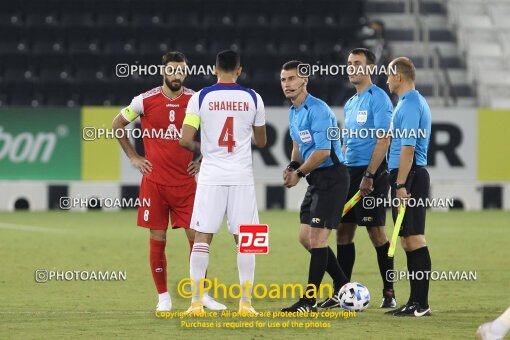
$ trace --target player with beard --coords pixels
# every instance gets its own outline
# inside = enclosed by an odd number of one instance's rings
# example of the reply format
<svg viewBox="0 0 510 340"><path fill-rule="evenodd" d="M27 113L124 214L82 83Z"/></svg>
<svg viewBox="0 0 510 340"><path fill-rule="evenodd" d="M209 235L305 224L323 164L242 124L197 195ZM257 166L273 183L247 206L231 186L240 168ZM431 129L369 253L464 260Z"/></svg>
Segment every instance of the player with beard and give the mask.
<svg viewBox="0 0 510 340"><path fill-rule="evenodd" d="M156 311L169 311L173 308L167 286L167 265L165 251L167 230L170 218L173 229L183 228L186 232L191 252L196 232L189 228L190 224L196 189L195 177L199 169L199 160L193 160L193 153L179 146L179 139L188 101L195 92L184 87L183 82L186 77L186 58L182 52L168 52L161 58L164 66L163 84L133 98L131 104L121 110L112 123L113 129L122 129L140 116L145 157L138 154L126 135L117 133L119 143L135 168L143 174L139 197L141 202L150 202L149 206L139 207L137 225L150 230L150 267L159 297ZM222 310L227 308L204 293L203 300L204 307L214 310Z"/></svg>

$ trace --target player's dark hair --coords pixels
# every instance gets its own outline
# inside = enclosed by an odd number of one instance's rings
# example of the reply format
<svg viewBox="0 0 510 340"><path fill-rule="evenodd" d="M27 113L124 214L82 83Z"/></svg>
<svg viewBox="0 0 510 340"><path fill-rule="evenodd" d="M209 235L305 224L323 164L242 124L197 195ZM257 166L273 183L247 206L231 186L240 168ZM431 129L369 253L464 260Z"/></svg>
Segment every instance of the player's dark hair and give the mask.
<svg viewBox="0 0 510 340"><path fill-rule="evenodd" d="M415 67L413 63L409 58L405 57L398 57L390 63L391 66L391 64L396 68L396 72L402 76L409 80L415 81L416 75L416 71Z"/></svg>
<svg viewBox="0 0 510 340"><path fill-rule="evenodd" d="M221 70L225 72L231 72L236 70L240 65L240 54L232 50L225 50L218 53L216 59L216 67Z"/></svg>
<svg viewBox="0 0 510 340"><path fill-rule="evenodd" d="M167 65L168 62L183 62L187 63L188 62L187 59L183 53L178 51L172 51L165 53L162 57L162 65Z"/></svg>
<svg viewBox="0 0 510 340"><path fill-rule="evenodd" d="M376 63L375 62L376 58L374 53L368 49L366 48L355 48L349 52L349 54L358 55L362 54L363 55L366 57L367 65L371 65Z"/></svg>
<svg viewBox="0 0 510 340"><path fill-rule="evenodd" d="M282 65L282 70L288 71L289 70L297 69L298 67L298 65L303 64L303 62L296 60L292 60L287 62Z"/></svg>

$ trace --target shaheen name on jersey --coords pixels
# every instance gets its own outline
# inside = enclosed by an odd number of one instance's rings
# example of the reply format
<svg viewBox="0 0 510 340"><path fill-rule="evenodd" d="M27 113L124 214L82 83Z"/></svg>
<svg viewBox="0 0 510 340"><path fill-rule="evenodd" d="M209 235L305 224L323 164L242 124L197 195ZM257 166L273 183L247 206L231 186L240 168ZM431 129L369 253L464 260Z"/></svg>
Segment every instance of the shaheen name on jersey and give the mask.
<svg viewBox="0 0 510 340"><path fill-rule="evenodd" d="M241 86L235 83L219 83L207 87L196 93L191 97L186 111L187 115L185 123L196 127L200 126L201 140L201 151L203 158L198 180L198 184L221 185L250 185L254 184L252 165L252 154L251 149L253 130L253 126L265 126L265 113L264 104L260 95L253 90Z"/></svg>

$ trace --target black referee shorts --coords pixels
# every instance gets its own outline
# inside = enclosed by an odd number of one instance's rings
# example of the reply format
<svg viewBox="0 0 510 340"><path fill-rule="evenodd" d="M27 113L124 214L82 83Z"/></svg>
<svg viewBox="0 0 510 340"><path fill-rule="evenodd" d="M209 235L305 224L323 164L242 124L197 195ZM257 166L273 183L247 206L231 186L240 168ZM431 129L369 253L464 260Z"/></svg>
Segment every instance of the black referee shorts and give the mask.
<svg viewBox="0 0 510 340"><path fill-rule="evenodd" d="M311 225L311 227L321 228L336 229L339 225L341 216L346 199L349 183L349 174L347 168L344 164L337 164L324 168L320 168L313 171L306 177L309 185L300 209L300 219L301 223Z"/></svg>
<svg viewBox="0 0 510 340"><path fill-rule="evenodd" d="M341 220L342 223L353 223L362 226L370 227L379 226L384 226L386 222L386 208L382 203L378 206L371 206L366 208L362 198ZM377 170L375 174L374 183L374 191L365 197L369 197L380 198L384 199L388 197L389 187L389 176L386 162L383 162ZM367 167L368 166L359 166L355 167L348 167L350 178L350 186L347 201L354 196L359 189L360 184Z"/></svg>
<svg viewBox="0 0 510 340"><path fill-rule="evenodd" d="M406 209L399 236L421 235L425 235L426 208L426 204L414 204L416 205L406 207ZM411 170L406 183L407 190L416 201L420 200L424 202L428 199L430 188L430 177L426 167L416 166L411 169ZM390 183L395 183L398 175L398 169L395 169L390 172ZM395 223L398 214L397 207L392 207L392 215L394 223ZM393 185L391 191L391 195L392 199L396 197L396 191Z"/></svg>

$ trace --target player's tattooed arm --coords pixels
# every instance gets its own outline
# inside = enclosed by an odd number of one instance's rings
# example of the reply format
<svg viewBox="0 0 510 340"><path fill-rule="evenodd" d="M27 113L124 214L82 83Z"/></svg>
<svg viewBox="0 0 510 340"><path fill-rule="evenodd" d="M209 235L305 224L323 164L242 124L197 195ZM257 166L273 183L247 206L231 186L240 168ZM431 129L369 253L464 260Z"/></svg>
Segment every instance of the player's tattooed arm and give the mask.
<svg viewBox="0 0 510 340"><path fill-rule="evenodd" d="M142 174L146 174L152 172L152 165L150 161L139 155L136 151L134 147L129 140L127 134L121 133L116 133L117 138L123 150L127 156L130 160L133 166L139 170ZM114 119L112 123L112 128L115 130L120 129L124 129L130 122L125 119L122 114L118 114Z"/></svg>

